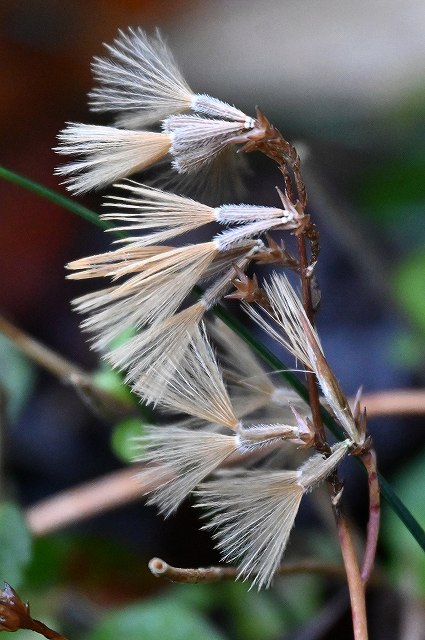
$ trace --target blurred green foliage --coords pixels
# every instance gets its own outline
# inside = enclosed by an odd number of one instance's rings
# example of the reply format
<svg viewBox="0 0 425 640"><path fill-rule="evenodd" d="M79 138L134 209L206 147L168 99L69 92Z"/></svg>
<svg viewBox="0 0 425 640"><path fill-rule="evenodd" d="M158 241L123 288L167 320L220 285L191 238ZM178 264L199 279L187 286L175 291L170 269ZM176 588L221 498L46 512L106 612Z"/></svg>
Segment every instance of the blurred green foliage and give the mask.
<svg viewBox="0 0 425 640"><path fill-rule="evenodd" d="M19 588L23 580L25 570L31 558L31 537L26 525L23 513L17 505L10 502L2 502L0 505L0 564L1 572L0 579L5 581L12 585L15 589Z"/></svg>
<svg viewBox="0 0 425 640"><path fill-rule="evenodd" d="M4 391L5 397L5 405L7 418L11 423L15 422L20 411L25 405L33 390L36 376L34 367L6 337L0 334L0 383Z"/></svg>
<svg viewBox="0 0 425 640"><path fill-rule="evenodd" d="M425 597L425 555L422 549L417 545L401 522L388 507L384 506L381 536L388 553L388 569L392 577L392 583L406 592L418 597ZM404 502L414 513L419 523L425 526L424 474L425 466L425 450L412 461L405 465L401 471L392 479L396 491Z"/></svg>
<svg viewBox="0 0 425 640"><path fill-rule="evenodd" d="M112 449L117 456L124 462L128 463L133 461L136 455L141 455L141 449L136 440L139 437L143 435L143 422L137 418L128 418L118 423L112 431L111 442Z"/></svg>
<svg viewBox="0 0 425 640"><path fill-rule="evenodd" d="M85 640L115 640L120 637L129 640L159 640L200 640L224 640L224 636L220 633L201 615L192 608L186 606L171 596L128 606L106 616L94 631L87 636Z"/></svg>

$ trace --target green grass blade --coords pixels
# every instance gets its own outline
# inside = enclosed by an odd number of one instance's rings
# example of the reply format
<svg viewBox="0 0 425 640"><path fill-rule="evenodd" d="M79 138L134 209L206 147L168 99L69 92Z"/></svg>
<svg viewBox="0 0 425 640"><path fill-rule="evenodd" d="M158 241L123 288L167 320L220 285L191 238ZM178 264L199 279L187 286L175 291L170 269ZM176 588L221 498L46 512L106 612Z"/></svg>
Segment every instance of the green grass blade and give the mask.
<svg viewBox="0 0 425 640"><path fill-rule="evenodd" d="M113 228L113 225L102 220L96 213L80 204L40 184L22 176L4 167L0 166L0 177L9 182L17 185L57 205L62 208L66 209L91 223L96 225L104 230Z"/></svg>

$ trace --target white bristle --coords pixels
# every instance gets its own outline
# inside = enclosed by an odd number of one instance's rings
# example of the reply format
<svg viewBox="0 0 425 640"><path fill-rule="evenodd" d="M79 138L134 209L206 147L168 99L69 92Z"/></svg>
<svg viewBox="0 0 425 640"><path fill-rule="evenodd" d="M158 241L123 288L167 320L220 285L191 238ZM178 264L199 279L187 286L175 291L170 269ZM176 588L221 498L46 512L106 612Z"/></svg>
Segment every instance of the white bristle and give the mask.
<svg viewBox="0 0 425 640"><path fill-rule="evenodd" d="M173 157L173 167L180 173L191 173L210 163L218 154L225 149L231 139L243 131L243 127L240 123L221 120L213 120L194 115L178 115L170 117L163 121L163 131L172 136L172 144L170 152Z"/></svg>
<svg viewBox="0 0 425 640"><path fill-rule="evenodd" d="M155 323L111 352L106 356L113 366L127 371L126 381L131 384L135 392L147 402L153 403L158 402L167 391L167 386L187 348L191 335L198 325L205 311L205 305L198 303L162 321Z"/></svg>
<svg viewBox="0 0 425 640"><path fill-rule="evenodd" d="M169 381L167 391L159 401L160 405L168 409L201 418L209 422L222 425L232 429L237 428L238 420L234 413L229 396L223 382L220 370L214 354L205 334L204 328L193 330L191 340L183 357L178 364L173 379Z"/></svg>
<svg viewBox="0 0 425 640"><path fill-rule="evenodd" d="M75 193L81 193L104 186L138 171L144 170L166 156L170 150L171 140L168 134L143 131L132 131L103 126L68 123L67 127L58 135L59 145L55 150L62 155L76 155L81 156L81 160L60 166L56 170L57 175L66 176L67 188Z"/></svg>
<svg viewBox="0 0 425 640"><path fill-rule="evenodd" d="M264 287L272 308L268 318L263 316L256 310L252 308L247 308L248 314L272 337L303 363L307 370L314 372L318 380L323 393L335 416L352 440L359 443L363 437L359 434L347 400L340 387L324 356L321 344L317 333L309 321L298 297L286 277L281 275L273 274L270 284L266 284Z"/></svg>
<svg viewBox="0 0 425 640"><path fill-rule="evenodd" d="M255 574L253 584L259 587L269 586L283 554L305 489L299 484L296 472L288 471L277 472L247 471L237 475L204 483L196 493L199 498L199 507L206 509L206 515L211 521L203 528L216 530L213 536L218 541L216 545L225 561L238 563L240 577L247 578Z"/></svg>
<svg viewBox="0 0 425 640"><path fill-rule="evenodd" d="M136 241L140 247L163 242L217 220L215 210L192 199L179 196L133 182L129 181L113 185L129 193L129 197L115 196L108 196L106 205L114 210L100 217L120 223L116 230L123 231L141 231L150 233L131 240ZM124 241L129 243L129 238Z"/></svg>
<svg viewBox="0 0 425 640"><path fill-rule="evenodd" d="M118 121L121 126L132 128L141 128L160 120L173 113L190 109L193 99L193 94L180 72L172 54L158 32L153 36L149 36L140 29L135 30L129 29L128 33L120 32L113 45L106 45L110 58L95 58L92 66L94 77L99 85L89 94L92 111L111 111L120 113Z"/></svg>
<svg viewBox="0 0 425 640"><path fill-rule="evenodd" d="M230 455L237 449L237 442L234 436L225 435L203 431L196 431L172 427L153 427L145 430L145 434L137 440L142 450L142 455L135 460L154 466L143 473L143 478L145 482L147 471L154 479L157 486L148 500L148 504L156 504L166 517L173 513L198 483L214 470Z"/></svg>

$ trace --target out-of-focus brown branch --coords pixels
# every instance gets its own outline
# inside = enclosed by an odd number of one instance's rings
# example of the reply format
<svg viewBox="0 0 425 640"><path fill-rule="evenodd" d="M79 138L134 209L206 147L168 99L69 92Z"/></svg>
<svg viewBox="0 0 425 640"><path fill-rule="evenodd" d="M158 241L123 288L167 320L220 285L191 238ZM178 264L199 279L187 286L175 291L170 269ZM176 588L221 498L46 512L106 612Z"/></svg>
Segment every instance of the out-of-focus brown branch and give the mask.
<svg viewBox="0 0 425 640"><path fill-rule="evenodd" d="M29 528L34 535L41 536L60 530L78 522L109 510L123 505L142 497L152 488L152 484L143 483L141 476L137 480L134 474L141 469L134 467L130 467L104 476L90 482L82 484L34 504L26 510L26 518Z"/></svg>
<svg viewBox="0 0 425 640"><path fill-rule="evenodd" d="M366 394L362 394L362 403L367 409L368 418L380 416L403 415L421 415L425 414L425 389L416 390L394 389Z"/></svg>
<svg viewBox="0 0 425 640"><path fill-rule="evenodd" d="M34 535L43 536L104 512L124 505L141 498L156 488L159 484L153 477L152 468L146 469L141 465L134 464L130 467L107 474L94 480L56 494L33 505L26 510L26 518L28 526ZM237 466L241 460L253 459L265 453L265 451L256 452L234 453L228 457L222 466L226 467ZM274 445L267 449L272 450Z"/></svg>
<svg viewBox="0 0 425 640"><path fill-rule="evenodd" d="M92 376L76 365L33 338L0 315L0 332L12 341L17 348L27 357L66 383L71 384L86 401L99 413L118 416L125 414L134 409L133 403L109 393L98 386Z"/></svg>

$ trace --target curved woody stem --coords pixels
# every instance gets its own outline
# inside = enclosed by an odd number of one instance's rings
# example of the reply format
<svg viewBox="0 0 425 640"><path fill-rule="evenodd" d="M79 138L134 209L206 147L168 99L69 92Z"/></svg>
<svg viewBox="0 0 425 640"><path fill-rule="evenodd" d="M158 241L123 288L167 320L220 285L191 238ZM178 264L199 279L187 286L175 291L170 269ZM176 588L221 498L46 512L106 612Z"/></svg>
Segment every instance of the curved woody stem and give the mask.
<svg viewBox="0 0 425 640"><path fill-rule="evenodd" d="M257 128L247 136L249 140L244 144L243 151L260 151L277 163L283 177L285 188L285 195L303 216L304 222L295 233L297 238L298 260L298 268L302 285L303 305L309 321L314 325L314 310L311 287L311 278L318 251L318 234L308 216L304 214L307 203L306 191L300 168L300 159L294 147L284 139L278 130L274 128L257 107ZM359 567L347 522L341 511L340 502L342 487L335 472L328 482L349 589L352 613L354 636L355 640L368 640L364 585L362 579L366 582L373 566L379 520L379 486L373 485L373 475L371 469L373 455L368 451L364 456L368 471L370 489L374 494L371 498L371 515L368 528L368 537L362 574ZM321 415L319 395L315 377L312 372L307 372L306 376L315 434L315 448L326 455L330 451ZM309 241L311 257L310 262L307 253L307 241Z"/></svg>

